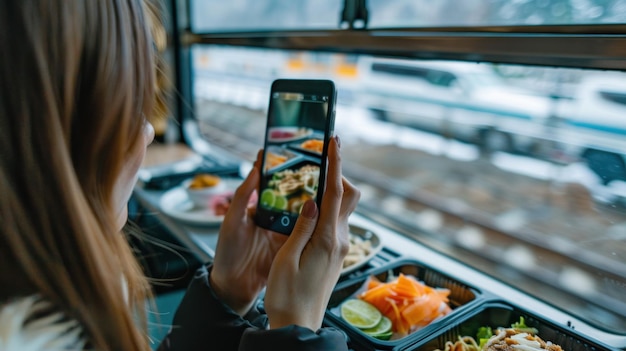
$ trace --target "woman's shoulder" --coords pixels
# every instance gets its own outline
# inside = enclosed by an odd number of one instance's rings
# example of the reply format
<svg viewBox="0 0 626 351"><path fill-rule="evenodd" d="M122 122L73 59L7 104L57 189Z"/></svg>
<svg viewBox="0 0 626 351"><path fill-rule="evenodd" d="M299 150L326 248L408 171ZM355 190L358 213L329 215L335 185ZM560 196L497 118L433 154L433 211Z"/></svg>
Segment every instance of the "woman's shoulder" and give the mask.
<svg viewBox="0 0 626 351"><path fill-rule="evenodd" d="M83 350L86 343L81 325L76 320L70 319L62 312L57 309L48 301L36 295L31 295L26 297L14 298L0 304L0 351L29 351L52 350Z"/></svg>

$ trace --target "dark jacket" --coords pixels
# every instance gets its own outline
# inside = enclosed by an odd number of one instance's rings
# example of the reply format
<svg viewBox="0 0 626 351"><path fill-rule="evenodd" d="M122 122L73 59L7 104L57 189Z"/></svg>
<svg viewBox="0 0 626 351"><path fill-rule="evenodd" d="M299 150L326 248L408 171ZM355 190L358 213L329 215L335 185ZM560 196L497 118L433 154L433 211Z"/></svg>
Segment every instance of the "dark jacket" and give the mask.
<svg viewBox="0 0 626 351"><path fill-rule="evenodd" d="M234 350L271 350L275 351L288 350L306 351L310 350L339 351L347 351L348 347L343 332L330 327L322 328L316 332L306 328L294 325L272 330L267 330L267 316L256 306L243 318L218 299L211 287L209 281L210 267L201 266L195 274L185 294L173 319L172 328L159 347L158 351L189 351L218 349L225 351Z"/></svg>

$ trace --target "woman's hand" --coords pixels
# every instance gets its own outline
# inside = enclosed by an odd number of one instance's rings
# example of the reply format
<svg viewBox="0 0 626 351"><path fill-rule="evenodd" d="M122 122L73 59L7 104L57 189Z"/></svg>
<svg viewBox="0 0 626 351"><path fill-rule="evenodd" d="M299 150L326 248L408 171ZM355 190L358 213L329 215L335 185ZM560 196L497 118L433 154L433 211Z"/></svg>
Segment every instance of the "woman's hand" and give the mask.
<svg viewBox="0 0 626 351"><path fill-rule="evenodd" d="M260 179L260 161L263 153L259 151L254 167L235 193L228 211L221 226L217 244L214 262L210 278L213 289L219 298L239 314L244 315L250 308L263 288L265 287L272 262L278 250L287 239L287 236L259 228L254 221L255 206L248 206L250 198L259 185Z"/></svg>
<svg viewBox="0 0 626 351"><path fill-rule="evenodd" d="M264 303L268 316L271 329L293 324L309 328L315 331L321 327L325 311L333 289L338 280L344 259L349 249L349 217L356 207L361 193L342 176L338 138L332 138L328 148L328 168L325 193L322 200L321 209L317 209L315 202L311 200L305 204L292 233L277 254L271 267Z"/></svg>

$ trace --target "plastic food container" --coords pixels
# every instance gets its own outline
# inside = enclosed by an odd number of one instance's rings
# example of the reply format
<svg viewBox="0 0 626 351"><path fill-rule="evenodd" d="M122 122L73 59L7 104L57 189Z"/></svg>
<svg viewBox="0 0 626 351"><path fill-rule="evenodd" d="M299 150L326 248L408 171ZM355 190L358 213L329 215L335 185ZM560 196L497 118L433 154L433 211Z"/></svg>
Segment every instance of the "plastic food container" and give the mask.
<svg viewBox="0 0 626 351"><path fill-rule="evenodd" d="M401 259L372 270L361 276L338 284L331 296L326 316L331 323L346 332L358 350L394 350L409 343L414 343L433 333L449 322L481 302L481 291L431 268L423 263L410 259ZM394 330L392 336L387 340L371 336L361 329L354 326L342 318L341 307L348 300L357 298L359 294L367 290L368 281L373 277L381 282L389 282L402 274L408 277L414 277L420 282L430 287L449 290L448 305L452 310L446 315L434 320L427 325L407 334L398 333Z"/></svg>
<svg viewBox="0 0 626 351"><path fill-rule="evenodd" d="M464 336L471 336L478 342L476 335L479 328L487 326L493 329L500 327L510 328L512 324L520 321L522 316L527 327L536 328L536 335L545 341L561 346L562 350L573 351L608 351L613 349L605 345L585 339L579 335L574 330L558 326L557 324L504 302L488 302L457 320L426 339L404 347L402 351L424 351L445 350L445 342L455 342Z"/></svg>
<svg viewBox="0 0 626 351"><path fill-rule="evenodd" d="M269 145L266 152L266 156L265 165L266 169L271 171L275 169L280 168L284 165L292 163L301 157L300 155L290 151L282 147L274 145Z"/></svg>

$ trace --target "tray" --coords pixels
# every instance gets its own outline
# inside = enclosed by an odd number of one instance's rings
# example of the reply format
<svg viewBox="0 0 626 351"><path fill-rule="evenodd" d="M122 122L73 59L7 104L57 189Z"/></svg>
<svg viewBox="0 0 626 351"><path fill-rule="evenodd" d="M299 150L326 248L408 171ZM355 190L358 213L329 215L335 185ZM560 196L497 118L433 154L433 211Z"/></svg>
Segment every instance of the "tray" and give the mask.
<svg viewBox="0 0 626 351"><path fill-rule="evenodd" d="M323 141L323 138L306 138L308 139L298 142L289 144L288 147L293 150L297 151L301 153L307 154L318 158L321 157L322 153L315 150L310 149L302 147L302 144L311 140L319 140Z"/></svg>
<svg viewBox="0 0 626 351"><path fill-rule="evenodd" d="M368 253L363 256L359 261L349 265L343 268L341 272L341 276L347 275L359 269L365 265L374 257L380 252L382 248L382 244L380 239L378 235L371 231L362 227L354 225L350 225L350 234L352 238L357 240L351 240L351 252L356 241L358 247L358 240L367 240L370 242L371 246ZM346 259L350 259L350 252L346 258Z"/></svg>
<svg viewBox="0 0 626 351"><path fill-rule="evenodd" d="M343 282L337 285L331 296L326 314L327 318L346 332L355 343L360 344L362 349L375 350L394 350L403 345L415 342L422 339L456 318L467 310L472 308L482 301L482 296L479 290L431 268L427 265L419 261L411 259L400 259L386 265L373 269L365 274L354 279ZM368 335L350 324L341 317L341 304L349 299L354 298L366 289L368 281L372 276L383 282L401 274L412 276L430 287L439 288L445 288L450 290L449 305L452 310L449 314L433 321L428 325L405 336L395 333L390 340L381 340Z"/></svg>
<svg viewBox="0 0 626 351"><path fill-rule="evenodd" d="M470 313L424 340L417 342L402 349L404 351L424 351L445 350L445 343L449 341L456 342L460 336L470 336L476 338L476 333L479 327L487 326L492 328L503 327L507 328L519 321L522 316L526 325L537 330L537 335L544 340L561 346L563 350L572 351L609 351L616 350L598 342L588 340L577 334L574 330L559 326L553 322L505 302L493 301L484 304Z"/></svg>
<svg viewBox="0 0 626 351"><path fill-rule="evenodd" d="M271 154L272 154L278 157L284 157L285 161L280 163L278 162L271 163L270 161L266 160L265 166L268 172L272 172L276 170L276 169L280 169L291 164L300 160L302 156L298 154L281 147L273 145L269 145L266 151L266 159ZM270 164L267 163L270 162Z"/></svg>

